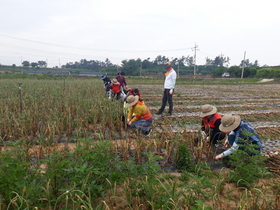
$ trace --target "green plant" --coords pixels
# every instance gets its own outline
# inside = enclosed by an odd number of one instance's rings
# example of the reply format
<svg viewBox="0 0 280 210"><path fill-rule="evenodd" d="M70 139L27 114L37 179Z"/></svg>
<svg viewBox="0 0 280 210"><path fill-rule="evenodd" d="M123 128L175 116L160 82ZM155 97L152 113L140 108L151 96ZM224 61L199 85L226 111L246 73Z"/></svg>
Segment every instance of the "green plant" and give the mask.
<svg viewBox="0 0 280 210"><path fill-rule="evenodd" d="M265 166L265 161L267 158L263 156L258 152L255 150L256 146L246 141L240 139L241 149L239 149L229 156L229 165L235 169L230 172L228 180L237 184L237 186L243 187L250 188L253 186L254 181L264 177L264 175L268 174L266 169Z"/></svg>
<svg viewBox="0 0 280 210"><path fill-rule="evenodd" d="M29 202L31 203L35 203L38 197L38 193L41 193L41 181L42 177L38 169L38 165L32 163L27 155L20 146L19 147L8 151L2 151L0 154L0 163L1 161L0 168L0 197L3 203L8 205L13 198L16 203L20 202L19 206L25 204Z"/></svg>
<svg viewBox="0 0 280 210"><path fill-rule="evenodd" d="M176 161L175 161L177 169L180 171L183 171L194 172L195 168L195 166L194 162L193 157L190 152L188 148L187 148L185 144L181 144L178 149Z"/></svg>

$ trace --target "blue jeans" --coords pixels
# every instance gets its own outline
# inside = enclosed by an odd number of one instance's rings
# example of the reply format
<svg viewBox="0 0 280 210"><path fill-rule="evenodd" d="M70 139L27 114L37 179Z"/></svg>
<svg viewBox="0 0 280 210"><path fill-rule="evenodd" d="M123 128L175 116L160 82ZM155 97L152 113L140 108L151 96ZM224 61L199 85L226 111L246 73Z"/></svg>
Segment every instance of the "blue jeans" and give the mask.
<svg viewBox="0 0 280 210"><path fill-rule="evenodd" d="M135 128L142 131L144 134L150 131L150 127L153 121L153 118L151 118L147 120L139 120L131 124L131 127L134 128Z"/></svg>

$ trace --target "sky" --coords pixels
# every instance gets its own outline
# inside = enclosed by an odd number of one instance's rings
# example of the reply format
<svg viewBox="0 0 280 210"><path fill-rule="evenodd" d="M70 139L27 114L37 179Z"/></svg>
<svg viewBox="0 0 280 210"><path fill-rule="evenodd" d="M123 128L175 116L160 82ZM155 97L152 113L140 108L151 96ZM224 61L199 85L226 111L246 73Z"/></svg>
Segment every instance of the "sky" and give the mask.
<svg viewBox="0 0 280 210"><path fill-rule="evenodd" d="M229 66L239 65L244 58L253 63L257 60L260 66L268 65L273 66L280 65L280 16L278 0L255 1L257 0L198 0L194 1L174 0L85 0L1 0L0 5L0 64L20 66L23 61L35 62L46 61L51 68L55 66L60 67L70 62L78 62L82 59L104 61L108 58L113 64L121 65L121 61L128 59L148 59L153 60L160 55L171 59L196 55L196 65L204 65L207 58L213 59L217 56L230 57Z"/></svg>

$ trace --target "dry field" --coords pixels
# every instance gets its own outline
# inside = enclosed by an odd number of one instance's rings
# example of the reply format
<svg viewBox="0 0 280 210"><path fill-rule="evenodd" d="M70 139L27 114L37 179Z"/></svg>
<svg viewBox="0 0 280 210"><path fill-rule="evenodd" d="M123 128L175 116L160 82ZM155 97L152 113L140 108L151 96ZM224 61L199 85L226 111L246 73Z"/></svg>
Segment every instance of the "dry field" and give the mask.
<svg viewBox="0 0 280 210"><path fill-rule="evenodd" d="M204 201L216 209L252 209L256 202L253 197L257 194L260 199L257 203L265 209L269 209L267 197L273 194L275 201L274 206L280 206L279 184L280 162L279 154L280 150L280 84L255 83L251 84L218 84L212 85L203 83L197 84L194 81L191 85L181 80L177 85L173 96L174 108L172 116L158 116L154 114L153 130L150 136L146 137L126 127L122 121L122 103L118 101L110 101L106 98L101 80L70 81L41 81L38 89L38 81L25 82L22 91L23 107L21 111L18 97L18 93L12 94L6 91L1 93L2 104L1 150L9 150L15 147L17 141L27 152L29 157L35 162L46 156L51 156L57 149L63 154L70 150L74 150L79 143L79 139L89 139L96 142L107 140L111 141L110 150L119 154L119 159L126 161L133 157L137 165L143 164L148 160L144 153L152 153L162 158L157 161L157 166L175 182L176 178L181 176L176 167L178 145L183 143L188 147L196 162L203 161L209 164L220 178L231 171L212 158L222 149L213 150L205 144L199 149L193 145L194 138L198 136L201 120L199 116L202 105L207 104L215 105L221 115L228 113L238 114L245 120L252 124L264 143L264 155L269 156L267 168L273 173L273 178L263 179L256 181L254 190L250 191L238 188L232 183L227 183L224 178L211 180L216 186L215 198ZM137 83L137 79L126 79L130 88L138 88L141 94L152 113L156 113L160 107L163 89L163 81L156 81L154 85L151 81ZM126 206L127 197L122 195L118 205L111 196L99 199L107 204L108 208L103 209L134 209ZM144 205L139 197L139 204L134 204L139 209L150 209L148 204ZM42 172L46 171L49 166L41 165ZM3 89L11 85L2 81ZM178 205L183 205L178 198ZM125 188L125 184L119 188Z"/></svg>
<svg viewBox="0 0 280 210"><path fill-rule="evenodd" d="M173 97L174 107L173 115L169 117L163 115L163 117L154 115L155 121L155 131L167 130L175 132L184 130L194 132L198 130L200 125L200 119L199 115L201 110L201 106L205 104L215 105L221 115L227 114L229 113L238 114L245 120L251 123L258 133L263 141L264 142L280 139L280 84L265 84L246 85L209 85L205 86L201 85L179 85L177 86ZM140 91L146 103L154 114L159 108L161 103L162 85L138 85L137 87ZM164 121L168 122L163 124L160 122ZM168 105L167 103L166 113L168 109Z"/></svg>

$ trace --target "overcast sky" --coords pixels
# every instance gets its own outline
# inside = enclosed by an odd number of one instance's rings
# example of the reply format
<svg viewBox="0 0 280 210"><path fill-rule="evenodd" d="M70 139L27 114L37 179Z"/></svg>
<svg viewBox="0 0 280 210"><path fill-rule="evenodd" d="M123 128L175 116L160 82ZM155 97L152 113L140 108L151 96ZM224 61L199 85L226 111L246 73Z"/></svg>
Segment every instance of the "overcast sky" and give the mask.
<svg viewBox="0 0 280 210"><path fill-rule="evenodd" d="M170 58L180 58L184 56L194 56L195 42L197 46L197 65L204 65L206 57L213 59L219 55L230 58L230 66L239 65L243 59L246 50L246 59L253 63L256 59L261 66L266 65L280 65L280 23L279 0L258 1L254 0L198 0L192 1L178 0L65 0L1 0L0 5L0 65L20 65L22 61L37 62L42 60L47 62L49 67L64 65L68 62L74 62L82 59L103 61L107 58L114 64L120 64L123 59L149 59L153 60L159 55L166 56Z"/></svg>

